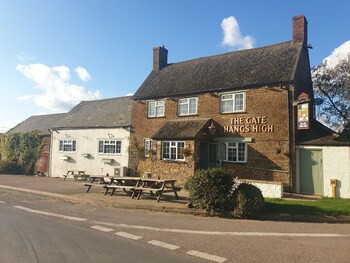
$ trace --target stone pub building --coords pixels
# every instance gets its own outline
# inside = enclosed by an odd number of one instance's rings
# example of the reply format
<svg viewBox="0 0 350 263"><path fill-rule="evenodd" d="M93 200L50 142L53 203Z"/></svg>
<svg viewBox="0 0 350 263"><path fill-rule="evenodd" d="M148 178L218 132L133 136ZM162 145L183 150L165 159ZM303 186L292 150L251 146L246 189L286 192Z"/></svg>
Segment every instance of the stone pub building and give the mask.
<svg viewBox="0 0 350 263"><path fill-rule="evenodd" d="M168 51L163 45L153 48L153 69L134 95L132 119L133 127L131 137L145 148L145 158L141 158L137 166L138 171L142 176L146 171L162 178L176 178L181 184L198 169L205 169L211 167L224 167L234 170L234 175L239 178L268 181L283 183L285 190L293 190L295 186L295 165L296 139L298 131L296 126L297 111L296 102L300 94L307 94L312 101L313 95L307 41L307 21L303 15L293 17L292 40L268 46L233 52L174 63L168 63ZM311 106L306 118L312 118L313 114Z"/></svg>

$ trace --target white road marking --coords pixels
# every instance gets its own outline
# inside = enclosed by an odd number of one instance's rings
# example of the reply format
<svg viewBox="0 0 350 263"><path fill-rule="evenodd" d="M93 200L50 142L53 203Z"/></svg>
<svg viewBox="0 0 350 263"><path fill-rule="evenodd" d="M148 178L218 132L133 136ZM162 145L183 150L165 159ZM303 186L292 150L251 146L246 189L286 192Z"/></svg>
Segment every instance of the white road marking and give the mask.
<svg viewBox="0 0 350 263"><path fill-rule="evenodd" d="M227 259L222 257L217 256L202 252L191 250L186 253L186 254L198 257L204 259L212 261L221 263L227 261Z"/></svg>
<svg viewBox="0 0 350 263"><path fill-rule="evenodd" d="M164 248L171 250L175 250L181 247L174 245L159 241L155 240L152 240L147 243Z"/></svg>
<svg viewBox="0 0 350 263"><path fill-rule="evenodd" d="M302 237L325 238L337 238L350 237L350 234L318 233L296 233L262 232L234 232L212 231L191 230L181 229L159 228L154 227L142 226L138 225L118 224L102 222L94 221L94 223L99 224L116 227L120 227L124 228L154 231L161 232L167 232L185 234L209 235L226 236L248 236L271 237Z"/></svg>
<svg viewBox="0 0 350 263"><path fill-rule="evenodd" d="M104 232L109 232L114 231L114 229L108 228L101 226L95 225L97 226L91 226L92 229L98 230Z"/></svg>
<svg viewBox="0 0 350 263"><path fill-rule="evenodd" d="M119 232L115 233L115 235L119 235L118 236L134 240L138 240L142 238L142 236L139 236L131 234L124 232Z"/></svg>
<svg viewBox="0 0 350 263"><path fill-rule="evenodd" d="M1 201L0 199L0 204L6 204L6 202L5 201Z"/></svg>
<svg viewBox="0 0 350 263"><path fill-rule="evenodd" d="M14 207L28 212L40 214L54 217L66 219L70 220L79 221L87 221L87 219L83 218L76 217L63 215L59 214L58 214L36 210L28 208L21 206L14 206Z"/></svg>

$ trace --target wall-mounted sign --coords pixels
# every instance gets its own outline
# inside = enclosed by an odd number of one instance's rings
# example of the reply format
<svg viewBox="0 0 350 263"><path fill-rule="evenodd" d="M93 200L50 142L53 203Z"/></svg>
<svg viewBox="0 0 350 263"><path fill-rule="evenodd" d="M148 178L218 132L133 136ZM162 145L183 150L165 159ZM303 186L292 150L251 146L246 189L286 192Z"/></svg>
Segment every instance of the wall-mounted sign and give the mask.
<svg viewBox="0 0 350 263"><path fill-rule="evenodd" d="M309 129L309 103L302 103L297 106L297 129L300 130Z"/></svg>
<svg viewBox="0 0 350 263"><path fill-rule="evenodd" d="M227 133L246 133L250 132L257 133L270 133L274 132L274 125L268 124L266 116L263 116L259 117L243 117L231 118L230 121L230 125L224 126L224 132Z"/></svg>

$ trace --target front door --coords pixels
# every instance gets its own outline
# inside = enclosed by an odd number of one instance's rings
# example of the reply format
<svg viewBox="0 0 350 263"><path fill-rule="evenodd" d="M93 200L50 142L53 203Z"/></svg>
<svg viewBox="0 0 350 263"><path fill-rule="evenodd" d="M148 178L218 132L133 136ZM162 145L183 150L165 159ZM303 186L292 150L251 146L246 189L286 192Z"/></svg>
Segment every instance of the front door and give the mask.
<svg viewBox="0 0 350 263"><path fill-rule="evenodd" d="M322 150L299 149L299 159L300 189L301 193L309 194L324 195L324 188L323 169Z"/></svg>
<svg viewBox="0 0 350 263"><path fill-rule="evenodd" d="M218 145L218 143L208 143L208 163L209 167L213 168L221 166L220 165L218 155L219 150Z"/></svg>
<svg viewBox="0 0 350 263"><path fill-rule="evenodd" d="M200 169L207 169L208 167L208 143L206 142L200 142Z"/></svg>

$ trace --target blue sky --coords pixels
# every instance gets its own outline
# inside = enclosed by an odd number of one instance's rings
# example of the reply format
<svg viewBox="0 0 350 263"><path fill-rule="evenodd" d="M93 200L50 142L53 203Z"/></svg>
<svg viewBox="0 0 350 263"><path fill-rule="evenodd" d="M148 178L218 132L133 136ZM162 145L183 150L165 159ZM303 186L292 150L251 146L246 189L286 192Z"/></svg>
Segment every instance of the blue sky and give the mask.
<svg viewBox="0 0 350 263"><path fill-rule="evenodd" d="M314 48L310 50L310 61L312 66L317 65L337 48L342 45L342 50L350 51L350 45L343 46L350 40L350 30L349 1L319 1L313 0L267 1L163 0L136 1L130 0L121 1L95 0L0 0L0 133L33 115L68 111L81 100L106 98L122 96L135 92L152 69L152 47L163 44L169 50L168 61L175 62L223 53L244 48L263 46L291 40L292 36L292 17L303 13L308 21L308 41Z"/></svg>

